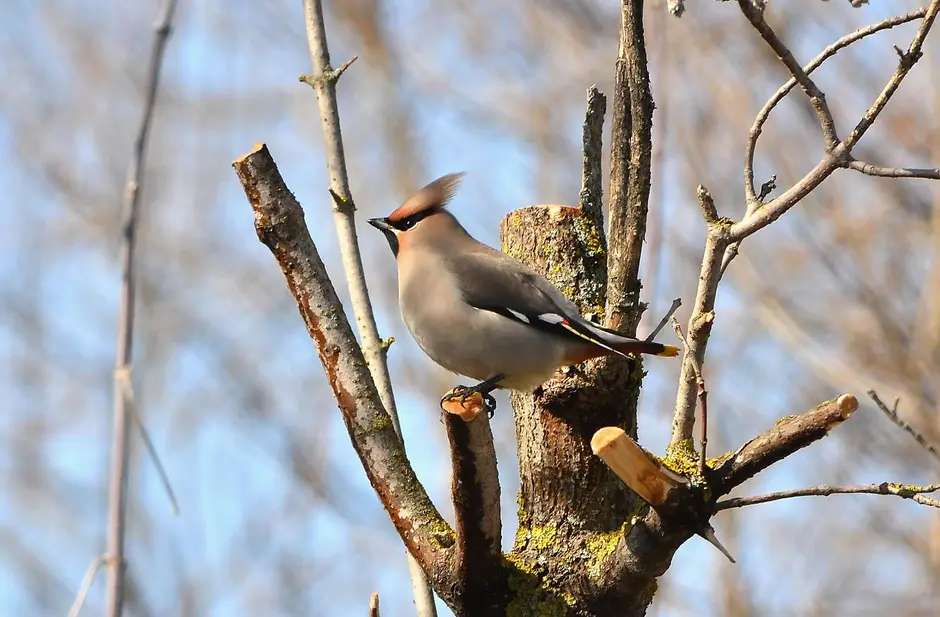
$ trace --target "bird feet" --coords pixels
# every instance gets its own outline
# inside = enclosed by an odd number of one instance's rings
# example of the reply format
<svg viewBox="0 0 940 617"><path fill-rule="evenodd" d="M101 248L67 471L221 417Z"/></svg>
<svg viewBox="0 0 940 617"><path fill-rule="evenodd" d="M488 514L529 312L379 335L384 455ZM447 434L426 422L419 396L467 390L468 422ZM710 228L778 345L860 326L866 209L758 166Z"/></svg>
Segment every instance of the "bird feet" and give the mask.
<svg viewBox="0 0 940 617"><path fill-rule="evenodd" d="M482 397L488 418L492 418L497 407L495 398L492 396L491 392L498 387L497 383L505 377L502 375L498 375L494 377L479 383L474 386L465 386L461 385L457 386L449 392L442 398L440 403L443 409L444 402L458 398L461 406L473 395L479 393Z"/></svg>

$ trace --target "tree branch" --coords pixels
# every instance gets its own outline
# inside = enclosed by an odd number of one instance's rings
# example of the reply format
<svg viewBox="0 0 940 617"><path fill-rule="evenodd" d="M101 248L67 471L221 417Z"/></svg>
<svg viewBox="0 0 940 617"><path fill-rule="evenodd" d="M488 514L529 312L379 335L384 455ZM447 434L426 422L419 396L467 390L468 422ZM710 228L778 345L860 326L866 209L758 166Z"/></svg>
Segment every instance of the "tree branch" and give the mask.
<svg viewBox="0 0 940 617"><path fill-rule="evenodd" d="M317 350L354 447L373 487L409 551L432 580L444 601L452 602L453 561L448 550L454 543L454 532L435 508L411 467L402 444L380 399L361 349L344 315L344 311L305 224L303 210L285 184L266 146L259 144L249 153L235 160L233 165L255 214L255 227L259 238L273 253L284 275Z"/></svg>
<svg viewBox="0 0 940 617"><path fill-rule="evenodd" d="M639 272L643 242L645 237L651 181L653 99L650 88L643 26L643 0L622 0L620 38L616 71L612 121L609 213L610 219L608 285L606 308L606 325L634 337L641 314Z"/></svg>
<svg viewBox="0 0 940 617"><path fill-rule="evenodd" d="M141 118L127 173L127 179L123 202L124 222L122 232L122 283L117 328L116 359L113 383L113 419L108 508L108 526L106 555L101 561L107 565L106 617L120 617L123 613L125 568L124 547L125 534L127 475L129 452L128 428L129 423L128 402L120 376L129 373L132 360L135 296L135 258L137 224L139 219L141 187L143 183L147 145L156 101L162 64L176 6L176 0L166 0L154 31Z"/></svg>
<svg viewBox="0 0 940 617"><path fill-rule="evenodd" d="M908 73L922 56L921 48L940 10L940 1L932 0L927 9L920 27L906 52L898 50L899 60L898 67L887 84L852 132L843 142L845 149L850 151L872 125L883 110Z"/></svg>
<svg viewBox="0 0 940 617"><path fill-rule="evenodd" d="M304 0L305 22L311 60L314 72L313 79L308 81L316 91L324 140L324 147L332 194L341 196L340 200L334 199L333 215L345 274L348 284L352 306L362 343L362 349L382 403L404 448L404 443L382 341L379 335L365 279L356 231L353 203L347 174L336 95L336 83L342 73L355 59L350 60L335 72L331 66L322 8L320 0ZM418 617L434 617L436 613L433 597L423 573L410 554L408 562Z"/></svg>
<svg viewBox="0 0 940 617"><path fill-rule="evenodd" d="M923 21L907 52L902 53L898 67L880 94L853 131L845 140L833 148L828 150L826 156L802 179L781 195L766 204L755 204L751 213L730 228L730 233L733 241L738 242L751 235L776 220L824 181L835 169L850 160L851 150L872 124L896 91L900 84L920 57L922 44L933 24L940 6L940 0L933 0L925 12ZM747 4L747 0L739 0L739 4Z"/></svg>
<svg viewBox="0 0 940 617"><path fill-rule="evenodd" d="M745 16L790 72L794 79L801 87L809 99L817 115L826 145L826 152L832 151L839 142L834 120L823 93L809 76L807 71L798 63L789 49L779 38L763 18L763 8L758 8L752 0L738 0L738 5Z"/></svg>
<svg viewBox="0 0 940 617"><path fill-rule="evenodd" d="M822 485L814 487L776 492L757 496L733 498L720 501L715 504L716 511L764 503L797 497L812 496L829 496L835 494L860 494L891 495L909 499L921 504L940 509L940 501L924 496L923 493L932 493L940 490L940 484L936 484L924 486L906 485L884 482L885 483L860 486L836 486Z"/></svg>
<svg viewBox="0 0 940 617"><path fill-rule="evenodd" d="M710 478L716 495L726 494L735 487L784 458L824 437L834 428L849 418L859 405L857 400L852 394L844 394L836 399L822 403L815 408L802 414L786 417L777 422L771 429L748 442L731 456L719 464Z"/></svg>
<svg viewBox="0 0 940 617"><path fill-rule="evenodd" d="M781 86L765 104L756 116L749 133L745 156L745 188L747 195L748 215L759 206L760 199L755 190L753 167L757 141L771 112L776 106L798 84L795 76ZM862 28L842 37L827 47L802 69L807 76L842 49L870 35L923 17L927 13L924 7L907 14L891 17L868 27Z"/></svg>
<svg viewBox="0 0 940 617"><path fill-rule="evenodd" d="M870 176L894 178L910 178L933 179L940 179L940 168L899 168L879 166L852 159L844 165L848 168Z"/></svg>
<svg viewBox="0 0 940 617"><path fill-rule="evenodd" d="M893 407L889 408L878 395L875 390L868 390L867 393L882 413L894 424L909 434L917 443L931 454L935 459L940 460L940 453L934 445L928 442L921 432L918 431L898 416L897 407L899 400L895 399Z"/></svg>
<svg viewBox="0 0 940 617"><path fill-rule="evenodd" d="M500 491L496 456L490 424L486 413L480 413L468 422L453 413L444 413L444 420L450 445L453 474L452 481L452 494L456 523L456 541L455 572L457 593L464 598L464 609L471 614L504 614L508 590L502 565L500 503Z"/></svg>
<svg viewBox="0 0 940 617"><path fill-rule="evenodd" d="M587 92L587 105L582 136L582 181L579 199L580 206L588 215L598 233L601 245L606 249L606 240L603 213L603 176L602 167L603 127L607 104L607 97L597 89L596 85L592 85Z"/></svg>

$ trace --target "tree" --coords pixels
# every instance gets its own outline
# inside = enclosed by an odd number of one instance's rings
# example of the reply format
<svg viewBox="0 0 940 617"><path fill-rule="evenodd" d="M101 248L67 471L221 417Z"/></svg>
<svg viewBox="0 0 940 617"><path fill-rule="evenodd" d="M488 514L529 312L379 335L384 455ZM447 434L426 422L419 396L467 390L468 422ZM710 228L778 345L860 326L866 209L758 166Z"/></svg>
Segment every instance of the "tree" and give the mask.
<svg viewBox="0 0 940 617"><path fill-rule="evenodd" d="M706 349L715 319L718 285L748 237L770 225L841 169L888 177L940 178L940 170L886 167L857 159L856 148L918 60L940 6L939 2L842 37L804 68L764 18L764 5L738 0L739 10L792 76L760 112L749 135L745 160L746 213L739 221L721 217L709 191L699 186L698 196L707 229L698 287L686 331L687 351L682 364L670 446L662 460L634 457L633 464L648 464L657 486L627 476L631 491L590 452L590 440L609 427L619 428L613 453L635 447L637 402L644 373L640 361L598 360L550 380L532 396L513 395L521 477L519 526L513 551L503 556L493 440L485 414L467 422L453 414L444 415L453 463L454 530L437 511L407 460L392 412L390 416L381 367L384 351L371 320L361 269L352 220L353 204L345 174L334 87L342 71L330 69L319 2L307 3L317 72L309 81L317 89L328 152L332 194L363 345L360 350L305 223L302 209L287 189L266 147L257 147L234 164L253 209L258 237L275 255L317 348L354 446L374 488L409 551L426 574L436 593L459 615L502 614L644 614L677 549L695 533L714 538L708 520L719 510L805 494L852 492L898 496L940 508L927 494L940 488L887 483L857 487L819 487L793 493L722 500L737 485L814 442L851 416L859 402L847 393L803 413L787 417L757 437L715 459L706 460L704 438L698 454L693 447L696 402L700 403L702 435L707 435ZM568 292L584 311L629 334L635 334L642 314L640 265L647 225L651 180L653 102L649 84L641 2L623 2L612 117L608 234L602 227L600 137L604 97L592 91L585 127L581 204L575 208L537 206L509 214L502 226L503 249L532 264ZM907 50L899 50L897 69L851 132L842 138L824 94L809 74L839 50L878 31L915 20L920 24ZM811 170L777 196L775 180L755 181L754 152L765 121L776 105L798 84L808 99L823 136L824 154Z"/></svg>

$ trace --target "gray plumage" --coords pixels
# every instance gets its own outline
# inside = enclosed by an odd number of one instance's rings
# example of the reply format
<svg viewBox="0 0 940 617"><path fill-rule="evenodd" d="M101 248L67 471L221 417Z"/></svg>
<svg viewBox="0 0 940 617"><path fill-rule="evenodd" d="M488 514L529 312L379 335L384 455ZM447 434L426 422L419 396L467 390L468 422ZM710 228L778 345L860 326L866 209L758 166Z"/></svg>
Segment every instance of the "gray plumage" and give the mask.
<svg viewBox="0 0 940 617"><path fill-rule="evenodd" d="M483 382L503 374L498 386L529 392L551 377L557 368L591 357L634 352L675 356L676 348L629 339L583 319L574 304L542 276L515 259L475 240L442 205L452 194L459 176L449 175L431 183L387 218L368 221L384 232L398 261L400 307L404 322L422 350L439 365L451 371Z"/></svg>

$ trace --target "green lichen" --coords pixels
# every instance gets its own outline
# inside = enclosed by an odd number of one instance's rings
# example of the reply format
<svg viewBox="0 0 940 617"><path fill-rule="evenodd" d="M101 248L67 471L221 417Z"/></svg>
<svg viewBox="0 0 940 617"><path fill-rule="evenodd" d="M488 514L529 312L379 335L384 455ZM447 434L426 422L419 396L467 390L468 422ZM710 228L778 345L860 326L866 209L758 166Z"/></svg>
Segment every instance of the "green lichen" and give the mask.
<svg viewBox="0 0 940 617"><path fill-rule="evenodd" d="M706 459L706 466L712 469L716 469L723 464L734 455L734 451L728 451L716 457Z"/></svg>
<svg viewBox="0 0 940 617"><path fill-rule="evenodd" d="M370 432L379 432L392 427L391 417L386 413L378 413L370 426Z"/></svg>
<svg viewBox="0 0 940 617"><path fill-rule="evenodd" d="M908 499L912 498L916 495L931 492L930 487L913 485L909 485L897 483L886 483L885 485L889 493Z"/></svg>
<svg viewBox="0 0 940 617"><path fill-rule="evenodd" d="M665 456L660 461L669 469L689 479L693 485L704 486L705 482L698 468L699 460L699 456L694 447L694 440L689 438L667 448Z"/></svg>
<svg viewBox="0 0 940 617"><path fill-rule="evenodd" d="M624 523L620 528L610 532L597 534L588 539L586 543L586 548L590 556L586 565L586 570L590 579L597 580L602 576L607 558L615 551L618 544L630 531L634 522L634 517Z"/></svg>
<svg viewBox="0 0 940 617"><path fill-rule="evenodd" d="M512 596L506 610L507 617L564 617L570 607L574 605L575 599L572 594L552 588L545 583L536 566L515 553L504 555L504 566L507 571L507 580Z"/></svg>

